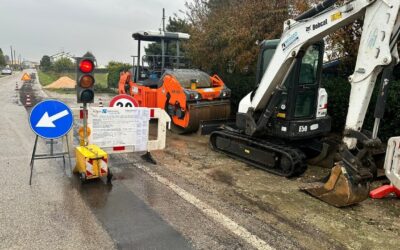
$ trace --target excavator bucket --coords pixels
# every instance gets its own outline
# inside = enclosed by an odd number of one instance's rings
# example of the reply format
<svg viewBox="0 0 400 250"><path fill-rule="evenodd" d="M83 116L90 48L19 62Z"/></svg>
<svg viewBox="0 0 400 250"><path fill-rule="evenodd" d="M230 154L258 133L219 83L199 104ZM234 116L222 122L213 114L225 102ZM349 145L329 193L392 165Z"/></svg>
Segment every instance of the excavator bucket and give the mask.
<svg viewBox="0 0 400 250"><path fill-rule="evenodd" d="M341 161L332 168L330 176L328 180L325 184L319 183L311 186L300 188L312 196L317 198L331 205L338 207L343 207L355 204L360 202L368 198L370 187L369 182L357 184L353 183L351 176L347 172Z"/></svg>

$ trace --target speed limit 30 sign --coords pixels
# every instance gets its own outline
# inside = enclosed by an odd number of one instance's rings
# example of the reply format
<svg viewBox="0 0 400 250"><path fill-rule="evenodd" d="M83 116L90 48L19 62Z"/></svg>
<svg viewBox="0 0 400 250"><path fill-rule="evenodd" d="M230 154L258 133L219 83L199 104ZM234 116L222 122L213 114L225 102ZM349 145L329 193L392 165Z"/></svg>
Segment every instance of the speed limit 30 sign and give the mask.
<svg viewBox="0 0 400 250"><path fill-rule="evenodd" d="M122 94L124 95L119 95L114 97L110 102L109 106L112 107L119 107L124 108L122 107L128 108L137 107L139 106L136 100L130 96L128 95Z"/></svg>

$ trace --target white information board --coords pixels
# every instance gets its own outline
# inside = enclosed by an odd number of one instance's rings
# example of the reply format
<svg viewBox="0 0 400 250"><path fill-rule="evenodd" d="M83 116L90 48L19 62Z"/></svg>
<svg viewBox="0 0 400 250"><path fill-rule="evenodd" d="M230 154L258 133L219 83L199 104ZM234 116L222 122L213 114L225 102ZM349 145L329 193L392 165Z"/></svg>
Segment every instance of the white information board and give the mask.
<svg viewBox="0 0 400 250"><path fill-rule="evenodd" d="M150 109L146 108L131 108L109 107L95 107L93 108L89 108L88 120L88 124L91 129L91 133L89 140L91 144L95 144L102 148L123 147L133 147L133 151L136 152L147 151L149 129L150 113Z"/></svg>

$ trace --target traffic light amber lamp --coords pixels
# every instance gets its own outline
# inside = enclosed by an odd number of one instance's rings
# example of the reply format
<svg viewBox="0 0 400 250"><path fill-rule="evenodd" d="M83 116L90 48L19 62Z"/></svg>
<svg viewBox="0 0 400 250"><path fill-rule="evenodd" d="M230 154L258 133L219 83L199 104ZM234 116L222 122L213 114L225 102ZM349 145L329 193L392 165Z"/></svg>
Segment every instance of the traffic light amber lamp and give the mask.
<svg viewBox="0 0 400 250"><path fill-rule="evenodd" d="M81 77L79 83L80 87L85 88L89 88L93 87L94 83L95 80L94 80L93 76L89 75L85 75Z"/></svg>

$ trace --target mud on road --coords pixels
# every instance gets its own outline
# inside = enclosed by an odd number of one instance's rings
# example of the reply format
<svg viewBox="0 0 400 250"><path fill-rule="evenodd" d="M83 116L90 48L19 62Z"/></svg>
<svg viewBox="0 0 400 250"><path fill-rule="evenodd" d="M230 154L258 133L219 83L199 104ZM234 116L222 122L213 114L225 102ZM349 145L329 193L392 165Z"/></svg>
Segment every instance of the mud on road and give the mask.
<svg viewBox="0 0 400 250"><path fill-rule="evenodd" d="M232 218L254 229L256 234L268 238L268 232L263 231L263 225L269 225L283 236L289 238L297 248L317 249L323 248L380 249L390 249L398 247L398 235L400 231L400 200L395 198L389 198L382 200L367 200L358 205L340 209L330 206L298 190L300 186L325 176L330 170L310 166L304 175L296 179L287 179L273 175L221 155L210 150L208 146L208 137L194 135L188 136L181 136L169 133L168 138L168 145L166 150L153 154L159 162L164 163L156 169L172 178L182 179L188 189L195 191L198 197L221 209ZM375 187L381 183L374 183Z"/></svg>

